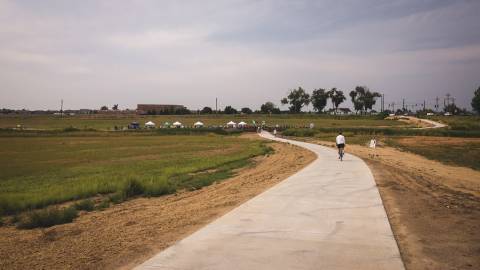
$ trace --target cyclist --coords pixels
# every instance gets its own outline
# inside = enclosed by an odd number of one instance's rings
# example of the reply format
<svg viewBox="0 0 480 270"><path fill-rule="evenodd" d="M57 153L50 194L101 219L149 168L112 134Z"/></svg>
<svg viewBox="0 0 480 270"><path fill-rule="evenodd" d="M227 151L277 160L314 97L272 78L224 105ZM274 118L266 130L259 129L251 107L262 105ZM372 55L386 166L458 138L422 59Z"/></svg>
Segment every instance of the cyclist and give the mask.
<svg viewBox="0 0 480 270"><path fill-rule="evenodd" d="M336 145L338 149L339 157L340 160L343 161L344 150L345 146L345 138L342 134L342 132L339 132L339 134L336 138Z"/></svg>

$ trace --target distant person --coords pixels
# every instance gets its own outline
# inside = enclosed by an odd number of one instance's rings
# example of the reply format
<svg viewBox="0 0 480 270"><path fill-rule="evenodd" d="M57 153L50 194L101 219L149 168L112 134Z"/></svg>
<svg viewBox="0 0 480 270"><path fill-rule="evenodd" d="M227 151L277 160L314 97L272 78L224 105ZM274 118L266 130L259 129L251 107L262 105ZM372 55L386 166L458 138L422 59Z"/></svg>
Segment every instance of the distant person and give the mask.
<svg viewBox="0 0 480 270"><path fill-rule="evenodd" d="M372 149L371 154L370 154L373 159L375 156L375 150L377 142L375 137L373 137L370 141L369 147Z"/></svg>
<svg viewBox="0 0 480 270"><path fill-rule="evenodd" d="M336 138L336 145L338 149L339 157L340 160L343 161L344 150L345 146L345 138L342 133L343 132L339 132L339 134Z"/></svg>
<svg viewBox="0 0 480 270"><path fill-rule="evenodd" d="M273 133L276 138L277 132L277 131L278 130L274 129Z"/></svg>

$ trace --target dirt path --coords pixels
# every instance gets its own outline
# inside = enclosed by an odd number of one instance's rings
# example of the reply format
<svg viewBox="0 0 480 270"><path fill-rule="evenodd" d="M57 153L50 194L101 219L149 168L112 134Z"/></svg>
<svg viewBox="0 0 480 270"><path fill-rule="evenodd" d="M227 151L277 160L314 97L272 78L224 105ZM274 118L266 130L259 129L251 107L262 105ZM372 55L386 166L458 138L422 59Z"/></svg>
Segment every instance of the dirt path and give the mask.
<svg viewBox="0 0 480 270"><path fill-rule="evenodd" d="M402 121L406 122L410 124L414 124L418 126L418 127L413 129L427 129L442 128L447 127L447 125L442 123L427 119L419 118L411 116L394 116L392 117L387 117L387 119L390 119Z"/></svg>
<svg viewBox="0 0 480 270"><path fill-rule="evenodd" d="M116 269L121 268L128 269L142 262L156 253L188 235L237 206L286 178L305 166L315 159L315 155L309 151L290 145L274 143L275 154L265 157L257 158L255 166L241 170L235 177L196 191L155 198L140 198L116 205L102 212L92 212L81 215L74 223L56 226L47 229L19 230L12 227L0 227L0 269Z"/></svg>
<svg viewBox="0 0 480 270"><path fill-rule="evenodd" d="M364 159L373 172L401 251L407 269L480 269L480 172L467 168L450 166L409 153L404 152L388 147L377 148L374 154L370 148L356 145L349 145L345 150ZM334 146L331 142L313 141L323 145Z"/></svg>

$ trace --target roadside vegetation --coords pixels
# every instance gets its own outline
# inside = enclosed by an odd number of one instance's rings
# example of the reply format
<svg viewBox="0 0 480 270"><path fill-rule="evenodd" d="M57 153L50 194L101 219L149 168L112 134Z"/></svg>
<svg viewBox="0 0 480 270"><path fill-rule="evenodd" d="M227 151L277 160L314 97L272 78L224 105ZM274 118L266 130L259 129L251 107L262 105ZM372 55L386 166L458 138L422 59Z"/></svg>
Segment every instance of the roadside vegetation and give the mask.
<svg viewBox="0 0 480 270"><path fill-rule="evenodd" d="M389 137L385 139L387 145L423 156L429 159L440 161L446 164L451 165L468 167L476 170L480 170L480 138L450 138L428 137Z"/></svg>
<svg viewBox="0 0 480 270"><path fill-rule="evenodd" d="M450 129L455 130L473 130L480 131L480 116L430 116L426 118L443 123L448 125Z"/></svg>
<svg viewBox="0 0 480 270"><path fill-rule="evenodd" d="M109 115L83 115L63 117L50 115L36 115L24 116L12 115L0 117L0 128L7 129L12 129L20 125L22 129L34 131L36 130L77 131L100 131L120 129L128 126L131 122L138 122L141 126L148 121L153 121L159 127L163 126L165 122L172 123L176 121L180 122L186 127L192 127L195 122L202 121L206 127L221 126L225 126L227 122L232 121L238 122L243 121L250 125L255 121L256 125L261 125L263 121L267 126L273 126L277 125L285 127L307 127L312 123L317 127L413 127L406 123L393 120L384 120L382 115L372 116L350 115L338 116L323 114L241 114L230 115L222 114L217 115L213 114L201 115L132 115L115 116ZM172 132L181 132L177 130Z"/></svg>
<svg viewBox="0 0 480 270"><path fill-rule="evenodd" d="M60 133L56 135L24 137L0 136L0 216L10 215L19 222L18 226L23 228L42 227L68 222L75 218L77 211L89 211L106 208L111 203L118 203L135 196L157 196L173 193L182 189L193 190L230 177L235 169L248 165L252 157L269 153L271 150L265 142L246 139L236 136L225 136L214 134L183 136L157 136L136 134L105 134L98 136L87 133L80 136L71 136ZM66 207L55 207L60 204L67 204L71 201L77 202ZM88 200L94 196L97 200Z"/></svg>

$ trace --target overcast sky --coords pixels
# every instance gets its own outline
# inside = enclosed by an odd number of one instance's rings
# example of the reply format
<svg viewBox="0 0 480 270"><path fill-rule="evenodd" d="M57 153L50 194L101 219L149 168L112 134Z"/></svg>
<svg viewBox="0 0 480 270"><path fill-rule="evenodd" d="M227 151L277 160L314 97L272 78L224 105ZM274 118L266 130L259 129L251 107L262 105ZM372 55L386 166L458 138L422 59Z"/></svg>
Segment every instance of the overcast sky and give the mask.
<svg viewBox="0 0 480 270"><path fill-rule="evenodd" d="M387 103L394 102L420 103L427 99L427 106L432 105L436 96L441 97L441 104L446 93L451 93L461 107L471 108L470 103L474 91L480 84L480 1L444 0L350 0L296 1L290 0L252 1L248 0L232 1L91 0L50 0L10 1L0 0L0 107L36 109L57 109L63 97L66 109L98 108L102 105L120 104L120 108L135 108L137 103L182 104L192 109L215 105L215 97L218 97L220 106L231 105L238 108L247 106L254 109L266 101L272 101L278 105L289 89L301 86L310 92L314 89L337 87L347 93L357 85L366 85L371 89L385 94Z"/></svg>

